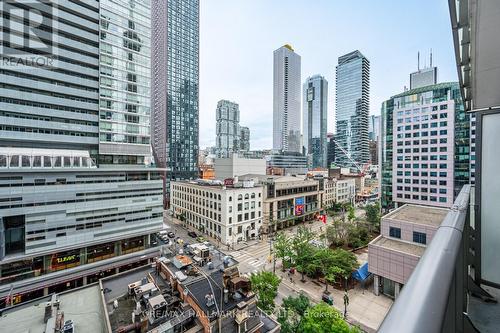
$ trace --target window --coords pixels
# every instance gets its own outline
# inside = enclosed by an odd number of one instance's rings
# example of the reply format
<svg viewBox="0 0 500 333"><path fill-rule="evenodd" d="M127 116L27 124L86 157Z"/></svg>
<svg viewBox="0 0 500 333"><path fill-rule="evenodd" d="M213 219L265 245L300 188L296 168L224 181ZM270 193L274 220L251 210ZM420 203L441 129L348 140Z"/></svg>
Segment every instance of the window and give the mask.
<svg viewBox="0 0 500 333"><path fill-rule="evenodd" d="M426 245L426 234L424 233L414 231L413 234L413 242Z"/></svg>
<svg viewBox="0 0 500 333"><path fill-rule="evenodd" d="M398 238L399 240L401 237L401 229L399 228L394 227L390 227L389 233L390 237Z"/></svg>

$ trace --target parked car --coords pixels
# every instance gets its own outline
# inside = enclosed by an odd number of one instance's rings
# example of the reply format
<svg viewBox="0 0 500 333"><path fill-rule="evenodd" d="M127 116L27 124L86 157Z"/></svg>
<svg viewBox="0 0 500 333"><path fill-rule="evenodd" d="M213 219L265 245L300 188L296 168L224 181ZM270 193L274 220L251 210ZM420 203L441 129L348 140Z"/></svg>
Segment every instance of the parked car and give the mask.
<svg viewBox="0 0 500 333"><path fill-rule="evenodd" d="M197 237L197 234L193 231L189 231L188 234L190 237L195 238Z"/></svg>
<svg viewBox="0 0 500 333"><path fill-rule="evenodd" d="M64 333L75 333L74 322L72 320L68 320L66 321L65 322L62 331Z"/></svg>
<svg viewBox="0 0 500 333"><path fill-rule="evenodd" d="M175 236L175 234L171 231L167 233L167 236L170 238L174 238Z"/></svg>
<svg viewBox="0 0 500 333"><path fill-rule="evenodd" d="M324 293L322 295L322 301L323 301L328 304L331 305L333 305L333 301L334 301L332 296L328 294Z"/></svg>
<svg viewBox="0 0 500 333"><path fill-rule="evenodd" d="M198 242L203 243L205 241L204 237L200 236L199 235L196 239Z"/></svg>

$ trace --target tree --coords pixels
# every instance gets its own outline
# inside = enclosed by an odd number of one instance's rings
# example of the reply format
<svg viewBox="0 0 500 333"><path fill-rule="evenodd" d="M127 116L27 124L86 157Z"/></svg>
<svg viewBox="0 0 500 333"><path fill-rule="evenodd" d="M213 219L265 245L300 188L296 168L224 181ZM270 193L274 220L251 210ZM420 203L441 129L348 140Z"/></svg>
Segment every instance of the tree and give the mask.
<svg viewBox="0 0 500 333"><path fill-rule="evenodd" d="M349 232L348 231L349 223L344 222L340 219L334 219L332 224L326 227L326 238L330 244L335 246L340 247L346 243L348 239Z"/></svg>
<svg viewBox="0 0 500 333"><path fill-rule="evenodd" d="M334 284L337 280L338 276L339 277L345 276L345 272L340 268L336 266L331 266L326 269L326 273L324 277L325 279L325 291L327 294L328 290L328 285L329 283Z"/></svg>
<svg viewBox="0 0 500 333"><path fill-rule="evenodd" d="M298 270L302 273L302 281L304 281L304 274L311 269L309 268L311 256L314 252L314 248L309 242L314 238L314 234L308 229L302 226L300 226L297 231L296 235L292 240L292 257Z"/></svg>
<svg viewBox="0 0 500 333"><path fill-rule="evenodd" d="M366 214L366 218L367 222L371 225L377 230L379 229L380 225L380 220L381 216L380 205L377 201L375 204L367 205L365 208Z"/></svg>
<svg viewBox="0 0 500 333"><path fill-rule="evenodd" d="M298 315L303 316L306 312L311 306L311 305L310 301L308 297L302 294L301 293L298 297L289 296L283 299L283 308L291 310L297 313Z"/></svg>
<svg viewBox="0 0 500 333"><path fill-rule="evenodd" d="M351 252L347 251L343 249L336 249L332 251L332 257L333 265L341 269L344 273L345 278L350 275L353 271L359 267L356 256Z"/></svg>
<svg viewBox="0 0 500 333"><path fill-rule="evenodd" d="M325 303L319 303L308 310L300 322L297 329L297 333L329 333L333 332L340 333L356 333L360 332L358 328L354 327L350 327L339 312Z"/></svg>
<svg viewBox="0 0 500 333"><path fill-rule="evenodd" d="M350 222L354 221L356 219L355 210L353 206L351 205L349 205L348 208L348 217L347 217Z"/></svg>
<svg viewBox="0 0 500 333"><path fill-rule="evenodd" d="M266 271L262 271L257 273L252 274L250 278L253 291L256 293L258 302L256 303L260 309L268 314L272 313L274 309L275 305L274 300L277 296L279 284L280 284L281 280L278 276L271 272Z"/></svg>
<svg viewBox="0 0 500 333"><path fill-rule="evenodd" d="M281 325L281 333L295 333L300 322L305 313L310 309L311 305L309 298L302 294L296 297L290 296L284 299L281 309L278 316L278 321Z"/></svg>
<svg viewBox="0 0 500 333"><path fill-rule="evenodd" d="M291 240L285 233L281 232L279 232L276 236L276 238L274 242L274 246L275 256L281 259L282 261L282 269L284 272L287 265L288 262L289 264L291 259L292 253L292 244Z"/></svg>

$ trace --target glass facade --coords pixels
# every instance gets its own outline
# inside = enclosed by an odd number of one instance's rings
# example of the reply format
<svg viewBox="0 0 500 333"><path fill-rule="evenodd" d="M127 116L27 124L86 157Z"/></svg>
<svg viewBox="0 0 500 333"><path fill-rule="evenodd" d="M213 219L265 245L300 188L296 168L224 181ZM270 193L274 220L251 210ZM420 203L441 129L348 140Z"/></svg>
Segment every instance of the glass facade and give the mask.
<svg viewBox="0 0 500 333"><path fill-rule="evenodd" d="M380 159L381 181L380 185L381 189L381 208L386 212L395 207L392 198L392 170L393 148L393 121L394 99L391 99L383 102L381 112L381 134L380 139L381 149L380 147L381 154Z"/></svg>
<svg viewBox="0 0 500 333"><path fill-rule="evenodd" d="M360 164L368 163L370 159L368 136L369 96L369 90L370 62L358 50L340 57L336 69L336 141L349 155L353 160ZM336 154L336 163L342 166L350 166L353 164L344 151L337 147Z"/></svg>
<svg viewBox="0 0 500 333"><path fill-rule="evenodd" d="M278 151L302 153L301 136L301 56L294 52L291 46L287 44L274 51L273 58L273 150Z"/></svg>
<svg viewBox="0 0 500 333"><path fill-rule="evenodd" d="M167 6L167 145L167 160L168 176L172 179L184 179L197 177L198 173L199 129L199 0L167 0Z"/></svg>
<svg viewBox="0 0 500 333"><path fill-rule="evenodd" d="M217 103L216 118L216 156L220 158L228 158L232 153L240 151L240 128L239 124L240 116L239 107L237 103L231 102L226 100L222 100Z"/></svg>
<svg viewBox="0 0 500 333"><path fill-rule="evenodd" d="M303 142L305 154L311 156L311 168L325 168L327 165L327 115L328 83L324 77L316 75L307 79L303 87Z"/></svg>
<svg viewBox="0 0 500 333"><path fill-rule="evenodd" d="M240 150L244 152L248 152L250 149L250 131L248 127L245 127L241 126L240 129Z"/></svg>
<svg viewBox="0 0 500 333"><path fill-rule="evenodd" d="M418 88L395 96L382 104L382 158L381 162L382 180L381 188L382 208L387 209L393 208L393 202L406 202L450 207L461 188L470 181L470 122L469 115L465 114L458 84L453 82Z"/></svg>
<svg viewBox="0 0 500 333"><path fill-rule="evenodd" d="M100 65L99 134L99 163L106 164L145 164L150 154L150 88L151 76L150 72L151 36L151 7L150 0L120 0L116 1L102 0L100 4Z"/></svg>

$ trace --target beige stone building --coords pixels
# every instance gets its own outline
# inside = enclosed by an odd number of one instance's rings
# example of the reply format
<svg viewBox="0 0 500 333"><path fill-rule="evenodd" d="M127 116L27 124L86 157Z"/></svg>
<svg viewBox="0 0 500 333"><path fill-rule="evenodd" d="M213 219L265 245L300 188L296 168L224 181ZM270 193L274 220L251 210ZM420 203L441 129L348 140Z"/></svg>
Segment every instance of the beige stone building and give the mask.
<svg viewBox="0 0 500 333"><path fill-rule="evenodd" d="M177 181L171 182L171 206L174 217L178 218L190 229L202 234L220 240L222 244L230 245L238 242L257 238L263 224L263 187L255 185L253 181L242 181L226 187L221 181L196 180L198 181Z"/></svg>

